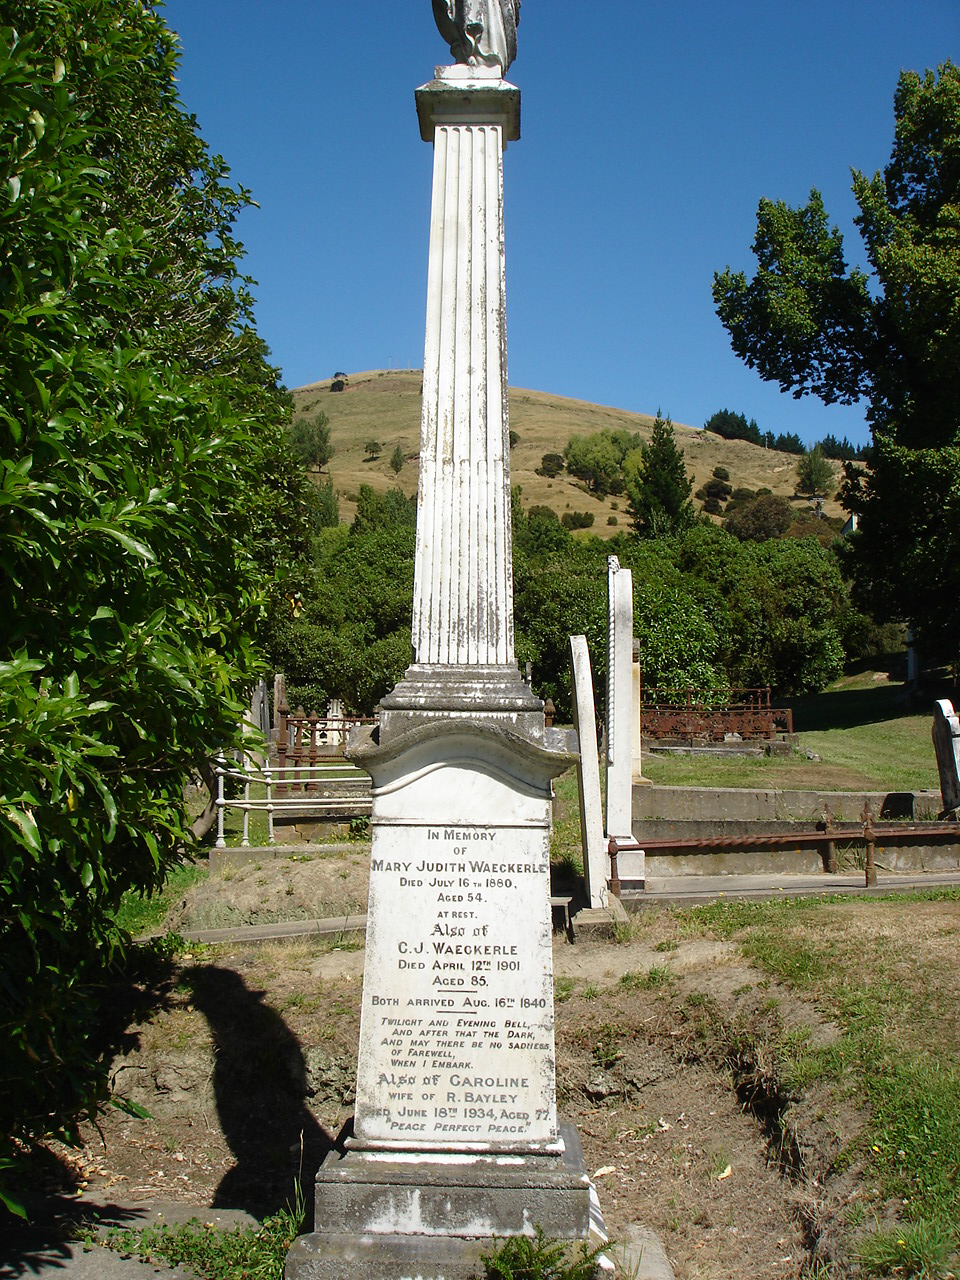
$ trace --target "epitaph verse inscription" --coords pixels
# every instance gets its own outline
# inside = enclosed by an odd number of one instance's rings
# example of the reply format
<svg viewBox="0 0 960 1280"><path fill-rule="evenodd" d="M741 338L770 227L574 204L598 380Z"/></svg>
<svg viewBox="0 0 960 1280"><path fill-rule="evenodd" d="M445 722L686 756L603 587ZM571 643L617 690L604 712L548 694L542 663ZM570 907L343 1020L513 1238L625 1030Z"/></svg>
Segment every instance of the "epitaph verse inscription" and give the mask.
<svg viewBox="0 0 960 1280"><path fill-rule="evenodd" d="M497 1146L543 1147L556 1140L549 864L545 831L530 828L392 826L374 831L355 1133L363 1141L432 1147Z"/></svg>

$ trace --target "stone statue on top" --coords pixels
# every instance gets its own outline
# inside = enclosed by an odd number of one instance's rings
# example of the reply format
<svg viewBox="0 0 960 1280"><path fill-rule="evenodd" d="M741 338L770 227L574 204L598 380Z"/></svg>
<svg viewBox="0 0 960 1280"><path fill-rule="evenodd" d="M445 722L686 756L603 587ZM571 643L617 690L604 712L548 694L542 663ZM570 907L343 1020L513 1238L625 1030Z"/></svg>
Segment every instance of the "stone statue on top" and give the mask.
<svg viewBox="0 0 960 1280"><path fill-rule="evenodd" d="M449 46L456 62L472 66L498 66L504 76L517 54L517 27L520 17L521 0L433 0L434 15L441 34Z"/></svg>

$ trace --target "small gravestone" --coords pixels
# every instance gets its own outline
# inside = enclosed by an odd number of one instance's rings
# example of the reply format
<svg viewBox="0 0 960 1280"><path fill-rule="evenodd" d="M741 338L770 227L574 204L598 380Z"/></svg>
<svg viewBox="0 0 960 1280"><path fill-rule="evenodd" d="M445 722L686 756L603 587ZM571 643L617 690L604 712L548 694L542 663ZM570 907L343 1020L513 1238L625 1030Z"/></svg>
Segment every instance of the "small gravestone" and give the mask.
<svg viewBox="0 0 960 1280"><path fill-rule="evenodd" d="M960 806L960 721L950 700L942 699L935 703L932 733L939 773L943 807L940 818L956 817Z"/></svg>

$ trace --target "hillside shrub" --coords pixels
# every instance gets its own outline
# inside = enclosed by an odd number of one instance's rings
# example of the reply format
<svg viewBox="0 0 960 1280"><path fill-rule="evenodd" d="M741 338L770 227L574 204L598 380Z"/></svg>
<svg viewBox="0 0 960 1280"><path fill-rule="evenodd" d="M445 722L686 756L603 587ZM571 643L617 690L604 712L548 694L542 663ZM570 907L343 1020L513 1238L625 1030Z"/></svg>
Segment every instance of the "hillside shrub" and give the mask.
<svg viewBox="0 0 960 1280"><path fill-rule="evenodd" d="M537 474L547 478L554 478L562 473L565 467L564 459L562 454L554 452L549 452L542 455L540 467L537 470Z"/></svg>
<svg viewBox="0 0 960 1280"><path fill-rule="evenodd" d="M733 491L729 483L723 480L711 478L698 491L697 496L706 499L714 499L720 502L725 502L731 495Z"/></svg>
<svg viewBox="0 0 960 1280"><path fill-rule="evenodd" d="M579 529L584 529L592 527L595 521L594 513L575 511L572 511L563 513L561 520L564 527L570 530Z"/></svg>

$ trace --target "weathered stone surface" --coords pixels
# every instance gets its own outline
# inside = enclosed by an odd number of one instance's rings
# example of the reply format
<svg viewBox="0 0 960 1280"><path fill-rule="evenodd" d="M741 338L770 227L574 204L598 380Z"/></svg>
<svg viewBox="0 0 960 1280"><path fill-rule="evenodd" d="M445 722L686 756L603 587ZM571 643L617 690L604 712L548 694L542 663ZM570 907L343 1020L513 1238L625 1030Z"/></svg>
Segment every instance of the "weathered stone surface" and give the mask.
<svg viewBox="0 0 960 1280"><path fill-rule="evenodd" d="M457 63L489 67L496 70L498 74L505 74L517 55L517 28L520 17L521 0L433 0L433 11L441 35L448 44Z"/></svg>
<svg viewBox="0 0 960 1280"><path fill-rule="evenodd" d="M553 1156L425 1154L414 1157L354 1149L330 1152L318 1175L316 1232L296 1242L287 1259L285 1280L350 1280L358 1274L380 1280L475 1280L480 1252L493 1248L495 1234L533 1234L539 1224L552 1239L585 1239L590 1229L591 1189L576 1132L569 1126L562 1126L562 1153Z"/></svg>
<svg viewBox="0 0 960 1280"><path fill-rule="evenodd" d="M480 1251L495 1235L533 1233L538 1224L554 1236L585 1237L589 1228L589 1187L575 1135L562 1139L556 1113L549 846L553 778L573 764L564 733L545 727L542 704L521 680L514 654L501 154L506 141L519 136L519 91L501 81L499 65L437 69L437 79L416 93L422 134L435 149L412 637L415 661L381 707L380 726L354 735L347 754L372 777L371 864L354 1135L317 1175L315 1233L296 1242L287 1259L286 1280L353 1280L354 1276L432 1280L475 1276Z"/></svg>
<svg viewBox="0 0 960 1280"><path fill-rule="evenodd" d="M417 664L515 668L513 625L502 171L504 132L516 129L519 94L513 87L489 78L450 79L449 69L440 69L437 80L417 93L422 132L434 143L434 178L429 257L412 640Z"/></svg>
<svg viewBox="0 0 960 1280"><path fill-rule="evenodd" d="M372 854L356 1119L356 1135L362 1142L413 1149L549 1149L556 1141L549 857L550 778L570 763L570 757L478 720L429 722L390 744L353 750L374 778Z"/></svg>

